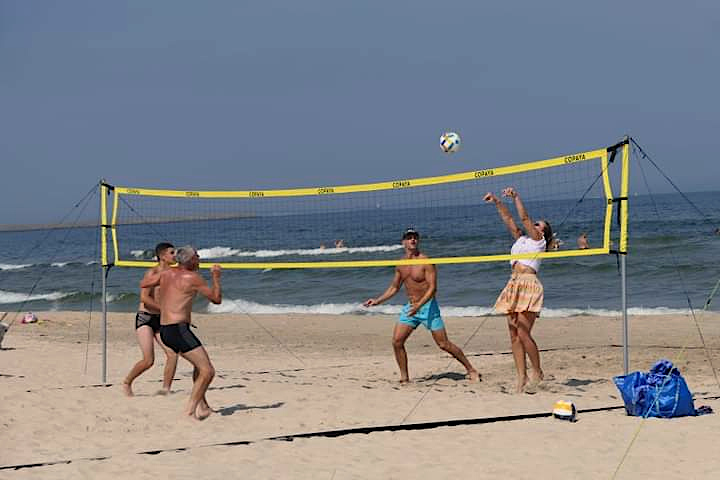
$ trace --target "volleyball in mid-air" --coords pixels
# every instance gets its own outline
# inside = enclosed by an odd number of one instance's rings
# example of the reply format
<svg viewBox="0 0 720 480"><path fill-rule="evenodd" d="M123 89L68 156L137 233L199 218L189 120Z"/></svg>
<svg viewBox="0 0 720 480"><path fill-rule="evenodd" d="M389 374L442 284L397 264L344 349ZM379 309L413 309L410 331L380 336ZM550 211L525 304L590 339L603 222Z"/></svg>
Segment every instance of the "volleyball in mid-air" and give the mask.
<svg viewBox="0 0 720 480"><path fill-rule="evenodd" d="M457 133L453 132L446 132L441 135L440 141L440 148L446 153L452 153L456 152L460 149L461 141L460 137Z"/></svg>

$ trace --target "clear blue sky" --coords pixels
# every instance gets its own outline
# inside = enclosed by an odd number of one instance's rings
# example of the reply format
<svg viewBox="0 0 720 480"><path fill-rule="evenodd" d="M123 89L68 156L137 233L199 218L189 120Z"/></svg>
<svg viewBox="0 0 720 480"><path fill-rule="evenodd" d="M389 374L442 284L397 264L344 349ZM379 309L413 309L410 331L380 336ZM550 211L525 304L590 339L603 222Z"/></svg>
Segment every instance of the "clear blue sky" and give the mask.
<svg viewBox="0 0 720 480"><path fill-rule="evenodd" d="M708 1L519 1L483 2L295 0L231 1L82 1L44 2L0 0L0 224L55 222L102 177L117 185L188 189L259 189L346 184L444 174L533 160L611 144L627 133L634 136L683 190L718 190L720 167L720 3ZM438 136L445 130L459 131L465 144L461 153L449 157L438 150Z"/></svg>

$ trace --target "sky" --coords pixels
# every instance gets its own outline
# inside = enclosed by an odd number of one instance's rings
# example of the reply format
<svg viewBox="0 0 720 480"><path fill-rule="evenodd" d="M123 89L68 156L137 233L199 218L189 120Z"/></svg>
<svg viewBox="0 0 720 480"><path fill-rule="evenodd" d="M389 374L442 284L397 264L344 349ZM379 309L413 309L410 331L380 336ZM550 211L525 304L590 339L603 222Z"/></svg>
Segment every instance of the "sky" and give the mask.
<svg viewBox="0 0 720 480"><path fill-rule="evenodd" d="M607 146L629 133L683 191L718 190L720 138L720 3L709 1L475 1L314 0L212 1L42 1L0 0L0 224L56 223L102 178L115 185L188 190L255 190L352 184L441 175L531 161ZM439 136L450 129L463 138L463 150L448 156L439 149ZM651 188L669 191L660 181Z"/></svg>

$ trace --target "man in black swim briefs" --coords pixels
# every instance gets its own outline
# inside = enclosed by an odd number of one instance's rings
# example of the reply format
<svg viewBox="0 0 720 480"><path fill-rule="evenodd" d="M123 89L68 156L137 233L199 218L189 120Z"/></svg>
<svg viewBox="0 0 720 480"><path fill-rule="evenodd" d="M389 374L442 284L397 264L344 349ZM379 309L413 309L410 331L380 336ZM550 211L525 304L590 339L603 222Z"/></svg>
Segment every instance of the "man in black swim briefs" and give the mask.
<svg viewBox="0 0 720 480"><path fill-rule="evenodd" d="M213 287L209 287L205 280L197 271L199 267L199 256L193 247L187 246L176 249L177 268L172 268L147 276L140 284L141 288L160 287L161 312L160 333L162 341L171 349L194 365L192 392L185 413L192 418L202 420L212 413L205 397L206 392L215 374L215 370L204 348L199 340L190 330L192 306L195 295L199 292L214 304L221 304L222 294L220 281L221 269L219 265L214 265L211 270Z"/></svg>

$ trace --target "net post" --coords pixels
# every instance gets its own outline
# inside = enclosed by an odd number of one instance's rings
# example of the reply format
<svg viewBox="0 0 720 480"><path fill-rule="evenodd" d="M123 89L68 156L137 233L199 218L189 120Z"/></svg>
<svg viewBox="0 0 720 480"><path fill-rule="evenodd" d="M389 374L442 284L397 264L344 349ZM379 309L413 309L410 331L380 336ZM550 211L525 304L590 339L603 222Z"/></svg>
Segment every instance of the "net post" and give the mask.
<svg viewBox="0 0 720 480"><path fill-rule="evenodd" d="M101 203L100 207L101 251L102 298L101 346L102 350L101 383L106 385L107 381L107 280L107 275L109 271L107 252L107 196L109 192L108 187L104 179L100 179L100 186L101 192L100 199Z"/></svg>
<svg viewBox="0 0 720 480"><path fill-rule="evenodd" d="M101 328L102 346L102 377L101 382L104 386L107 382L107 283L106 279L109 271L109 267L103 265L102 270L102 324Z"/></svg>
<svg viewBox="0 0 720 480"><path fill-rule="evenodd" d="M629 371L629 333L627 311L627 288L626 265L626 255L620 255L621 279L621 295L622 301L623 323L623 328L622 332L623 336L623 359L624 375L628 375Z"/></svg>
<svg viewBox="0 0 720 480"><path fill-rule="evenodd" d="M629 200L628 192L629 178L629 155L630 149L629 138L627 135L623 141L622 152L622 167L621 190L621 196L624 200L620 202L620 210L619 214L620 226L620 235L619 250L621 266L621 287L622 303L623 325L623 357L624 375L628 375L629 371L629 324L627 312L627 278L626 271L627 249L628 206ZM624 202L624 208L622 208Z"/></svg>

